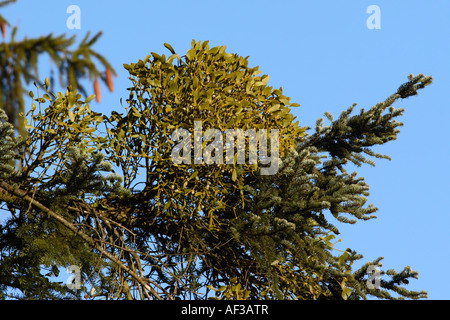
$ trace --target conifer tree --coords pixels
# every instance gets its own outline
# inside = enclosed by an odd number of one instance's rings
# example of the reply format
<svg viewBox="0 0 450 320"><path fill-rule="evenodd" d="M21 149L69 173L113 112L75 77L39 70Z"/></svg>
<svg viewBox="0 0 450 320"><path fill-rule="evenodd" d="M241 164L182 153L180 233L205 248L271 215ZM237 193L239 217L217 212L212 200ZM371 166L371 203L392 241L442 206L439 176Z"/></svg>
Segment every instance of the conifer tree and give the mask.
<svg viewBox="0 0 450 320"><path fill-rule="evenodd" d="M401 123L395 120L405 112L393 106L396 101L416 94L433 80L430 76L409 75L408 81L384 101L353 115L355 104L341 113L336 120L327 112L328 126L319 118L313 133L309 128L300 126L289 111L296 105L278 89L268 86L268 75L261 75L257 67L249 67L247 58L226 52L226 46L210 48L208 42L193 41L191 49L181 57L168 43L169 56L152 53L138 62L124 65L130 74L131 85L126 109L106 115L93 111L89 104L95 96L83 99L76 89L69 88L63 93L51 94L48 78L39 88L46 92L44 97L31 93L34 102L27 114L27 139L17 137L2 112L0 158L8 160L14 158L21 163L17 168L5 165L0 167L0 200L11 217L2 227L0 238L2 263L0 267L0 288L4 298L12 287L19 291L18 298L91 298L91 291L97 297L109 299L203 299L213 296L224 299L364 299L370 296L386 299L426 297L426 292L409 291L404 286L419 274L407 266L400 272L391 269L381 272L380 289L367 286L370 265L381 265L381 257L354 270L353 263L364 257L350 248L342 252L334 248L334 238L339 232L333 221L352 223L373 218L377 209L372 205L366 205L369 189L363 178L345 170L348 163L374 165L374 158L389 158L372 151L372 147L396 139ZM261 156L256 163L250 163L250 154L246 152L244 164L234 160L230 163L205 163L207 155L194 153L200 162L173 163L172 152L177 143L174 130L181 128L192 130L197 120L204 121L202 135L209 129L279 129L280 158L278 171L270 175L260 174L266 164ZM82 289L76 290L50 282L38 269L43 266L53 270L71 264L79 265L82 272ZM203 135L198 140L206 150L212 140ZM193 134L187 141L194 143L197 138ZM249 145L251 137L246 135L245 140Z"/></svg>
<svg viewBox="0 0 450 320"><path fill-rule="evenodd" d="M115 70L105 58L92 48L102 33L100 32L93 36L88 32L79 44L76 44L76 36L68 37L64 34L57 36L50 34L35 38L16 39L17 27L13 27L6 18L0 15L0 27L2 35L0 46L0 92L1 156L0 164L2 179L14 172L17 159L17 152L24 144L28 135L23 117L25 110L25 103L30 84L43 82L44 77L38 73L40 58L46 55L50 58L53 70L45 70L45 75L52 74L54 68L63 88L69 86L74 89L78 89L86 96L92 93L92 89L86 89L83 84L85 80L96 81L101 78L112 92L113 88L112 76L116 74ZM59 284L47 281L50 274L57 275L59 271L56 266L50 262L68 247L76 248L77 239L69 239L65 236L56 241L54 236L49 238L48 231L55 227L54 222L45 221L40 217L25 214L15 205L2 203L11 214L11 218L0 223L0 296L4 298L8 287L8 295L16 296L15 288L19 288L23 292L18 296L30 298L49 298L62 297L67 290ZM15 0L0 1L0 8L15 2ZM14 131L19 132L23 139L15 137ZM83 243L81 251L89 252ZM23 175L32 174L31 170ZM46 258L49 254L53 258Z"/></svg>
<svg viewBox="0 0 450 320"><path fill-rule="evenodd" d="M98 97L100 97L98 79L102 79L107 84L109 89L113 90L111 79L116 73L114 69L106 59L92 48L103 32L99 32L91 37L88 31L83 40L74 48L76 37L67 38L66 33L56 36L52 34L30 39L26 37L20 41L16 40L17 27L12 28L7 19L0 15L0 23L3 41L0 45L0 105L6 112L10 122L14 124L21 134L25 133L22 121L19 120L19 113L24 113L25 107L24 93L28 92L27 85L34 82L41 83L45 77L39 76L38 69L40 57L46 55L50 58L52 64L59 74L60 82L62 89L70 85L75 89L79 89L86 97L92 91L84 88L82 81L87 78L93 83ZM11 3L16 0L0 1L0 8ZM46 71L47 76L50 71Z"/></svg>

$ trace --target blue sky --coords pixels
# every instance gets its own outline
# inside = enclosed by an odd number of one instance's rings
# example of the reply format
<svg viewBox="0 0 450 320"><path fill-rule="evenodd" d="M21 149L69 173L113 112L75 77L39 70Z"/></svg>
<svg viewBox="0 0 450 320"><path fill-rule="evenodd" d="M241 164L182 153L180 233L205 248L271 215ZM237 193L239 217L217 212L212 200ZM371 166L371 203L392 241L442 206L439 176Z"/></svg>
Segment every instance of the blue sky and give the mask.
<svg viewBox="0 0 450 320"><path fill-rule="evenodd" d="M411 282L407 289L428 291L430 299L450 299L449 280L446 274L450 261L450 219L447 202L449 194L450 171L445 161L450 157L448 138L450 134L448 93L450 86L450 45L449 0L422 1L410 0L276 1L251 0L231 1L100 1L52 0L31 1L19 0L16 4L5 7L1 12L11 24L19 26L18 40L25 36L34 37L50 33L71 35L76 34L80 40L89 31L94 33L100 30L105 32L95 46L96 50L107 57L118 73L115 83L116 91L111 94L104 85L101 104L91 103L92 108L107 114L120 108L119 98L128 98L127 88L130 84L126 70L121 66L144 58L151 52L168 53L162 43L169 42L178 53L186 53L192 40L209 40L211 46L227 45L227 51L250 57L250 66L258 65L263 73L270 75L269 85L283 88L285 94L301 106L293 110L301 125L314 127L316 119L329 110L335 117L354 102L358 103L358 107L367 109L394 93L410 73L434 76L434 83L423 90L416 96L397 102L394 107L403 107L407 109L401 120L404 124L397 140L374 150L392 157L392 161L379 160L376 167L367 166L355 169L371 187L369 201L379 208L376 219L348 226L336 223L342 232L340 236L343 240L338 246L343 249L349 247L364 255L364 262L384 255L383 271L392 268L401 271L406 264L419 272L419 279ZM66 27L67 7L74 4L81 8L81 29L70 30ZM372 4L380 7L381 29L367 29L366 22L370 15L365 11ZM44 59L40 70L42 77L49 76L49 68Z"/></svg>

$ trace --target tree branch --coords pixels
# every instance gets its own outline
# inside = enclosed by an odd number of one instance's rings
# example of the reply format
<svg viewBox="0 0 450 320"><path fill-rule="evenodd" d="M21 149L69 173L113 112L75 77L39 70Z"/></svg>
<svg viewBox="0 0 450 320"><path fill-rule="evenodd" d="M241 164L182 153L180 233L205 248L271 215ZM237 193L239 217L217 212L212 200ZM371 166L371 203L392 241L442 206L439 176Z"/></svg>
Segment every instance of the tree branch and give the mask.
<svg viewBox="0 0 450 320"><path fill-rule="evenodd" d="M38 201L27 195L28 194L24 191L11 185L4 181L0 181L0 192L12 194L12 195L16 196L30 204L37 209L38 209L47 214L49 217L54 219L79 236L91 246L96 249L109 259L115 263L127 272L139 283L147 290L151 292L157 299L162 300L158 293L145 282L137 273L132 270L113 255L109 252L103 249L94 239L82 232L78 229L71 223Z"/></svg>

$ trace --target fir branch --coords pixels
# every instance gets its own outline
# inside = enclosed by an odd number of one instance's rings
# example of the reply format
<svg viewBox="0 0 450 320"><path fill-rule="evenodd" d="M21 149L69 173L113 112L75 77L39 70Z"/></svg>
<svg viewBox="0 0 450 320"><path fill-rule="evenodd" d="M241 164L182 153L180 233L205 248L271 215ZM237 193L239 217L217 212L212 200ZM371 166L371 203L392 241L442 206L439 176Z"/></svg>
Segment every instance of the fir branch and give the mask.
<svg viewBox="0 0 450 320"><path fill-rule="evenodd" d="M371 159L366 158L361 154L365 154L371 157L391 159L386 155L383 155L373 152L370 148L376 145L380 145L396 139L399 132L398 127L404 125L394 119L403 114L404 109L395 109L392 105L397 100L417 93L417 91L432 83L432 77L420 74L416 76L408 75L410 81L400 87L397 93L390 96L383 102L377 104L367 111L361 109L359 115L350 116L357 104L354 104L341 114L337 120L333 121L332 114L326 113L327 118L332 122L330 126L323 127L323 119L318 119L316 126L316 133L308 138L302 145L303 148L313 146L317 148L318 152L322 152L329 153L331 157L342 160L344 164L350 161L359 166L363 163L367 163L371 165L376 165ZM336 166L342 168L341 163Z"/></svg>
<svg viewBox="0 0 450 320"><path fill-rule="evenodd" d="M18 0L2 0L4 1L0 2L0 7L2 7L17 1Z"/></svg>
<svg viewBox="0 0 450 320"><path fill-rule="evenodd" d="M130 275L156 298L160 300L161 298L157 292L147 284L143 277L138 274L127 266L115 256L103 248L101 244L94 239L78 229L78 228L58 214L31 197L24 191L11 185L4 181L0 181L0 192L4 193L8 193L18 197L30 204L35 208L47 214L48 216L64 226L86 242L92 247L99 251L100 253L112 261L118 266L124 270ZM155 285L160 286L154 283L152 283ZM147 281L151 281L148 278Z"/></svg>

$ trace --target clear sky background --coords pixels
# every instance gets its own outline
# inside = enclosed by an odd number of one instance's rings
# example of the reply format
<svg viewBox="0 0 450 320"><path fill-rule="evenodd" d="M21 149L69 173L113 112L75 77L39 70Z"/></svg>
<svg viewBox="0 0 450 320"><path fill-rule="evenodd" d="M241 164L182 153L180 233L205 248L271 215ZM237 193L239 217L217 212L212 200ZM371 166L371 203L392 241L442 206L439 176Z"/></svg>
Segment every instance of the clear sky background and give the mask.
<svg viewBox="0 0 450 320"><path fill-rule="evenodd" d="M98 104L93 101L90 106L97 111L108 114L113 110L121 111L120 98L129 98L126 88L131 85L123 63L137 62L152 52L171 54L162 44L167 41L182 56L189 48L192 40L209 40L211 46L227 45L227 52L250 56L250 66L258 65L263 73L270 75L269 85L283 88L285 94L301 106L293 110L301 125L314 127L316 121L327 110L336 117L354 102L361 108L367 109L394 93L410 73L434 76L434 83L420 91L419 95L398 102L393 106L406 108L405 115L400 119L404 124L397 140L375 149L379 153L391 155L392 161L378 159L376 167L367 166L355 169L371 187L369 202L379 208L378 218L353 225L335 224L340 228L342 241L337 247L344 249L349 247L364 255L363 262L384 256L383 271L392 268L401 271L406 264L419 272L419 280L413 280L406 288L427 291L430 299L450 299L450 280L447 275L450 265L449 166L450 108L448 96L450 89L450 1L380 0L255 1L251 0L229 1L156 1L18 0L18 2L3 8L1 12L10 23L19 27L17 39L51 34L77 35L79 42L88 31L104 33L94 48L110 61L118 73L115 83L116 92L110 93L102 86L102 102ZM65 10L74 3L81 8L81 29L68 30L66 24L69 15ZM367 29L366 21L371 15L365 11L371 5L380 6L381 29ZM49 75L50 69L44 58L40 73L43 78Z"/></svg>

